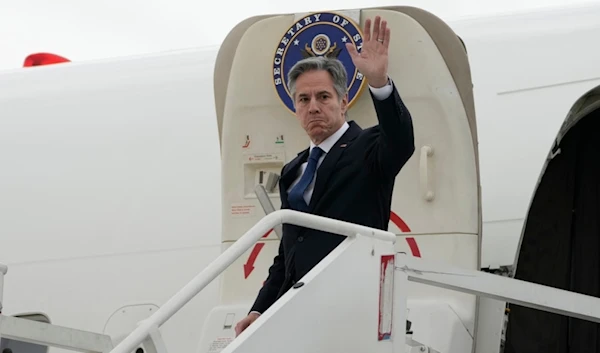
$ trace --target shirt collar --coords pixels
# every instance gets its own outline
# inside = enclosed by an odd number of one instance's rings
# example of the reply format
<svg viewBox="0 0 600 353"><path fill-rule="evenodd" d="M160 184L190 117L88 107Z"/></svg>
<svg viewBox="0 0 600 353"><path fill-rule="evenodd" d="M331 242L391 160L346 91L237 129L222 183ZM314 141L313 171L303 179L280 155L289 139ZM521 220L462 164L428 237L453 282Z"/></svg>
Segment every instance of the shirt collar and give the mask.
<svg viewBox="0 0 600 353"><path fill-rule="evenodd" d="M347 122L343 122L345 123L334 133L326 139L320 144L317 146L320 147L327 154L330 150L335 144L344 134L349 127L349 125ZM311 140L310 145L310 152L309 150L310 153L315 146L316 148L316 146Z"/></svg>

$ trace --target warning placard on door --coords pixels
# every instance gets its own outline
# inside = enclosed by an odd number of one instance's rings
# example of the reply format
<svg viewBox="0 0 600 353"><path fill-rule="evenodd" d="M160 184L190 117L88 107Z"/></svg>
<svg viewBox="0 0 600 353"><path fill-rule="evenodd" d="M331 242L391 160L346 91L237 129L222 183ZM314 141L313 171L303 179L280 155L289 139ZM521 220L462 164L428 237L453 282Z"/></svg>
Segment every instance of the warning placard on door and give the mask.
<svg viewBox="0 0 600 353"><path fill-rule="evenodd" d="M234 338L228 337L218 337L210 345L207 353L218 353L222 351L225 348L232 342Z"/></svg>
<svg viewBox="0 0 600 353"><path fill-rule="evenodd" d="M232 204L231 207L230 215L233 217L249 217L254 216L254 215L256 211L256 206L251 204L245 204L239 203L241 204Z"/></svg>

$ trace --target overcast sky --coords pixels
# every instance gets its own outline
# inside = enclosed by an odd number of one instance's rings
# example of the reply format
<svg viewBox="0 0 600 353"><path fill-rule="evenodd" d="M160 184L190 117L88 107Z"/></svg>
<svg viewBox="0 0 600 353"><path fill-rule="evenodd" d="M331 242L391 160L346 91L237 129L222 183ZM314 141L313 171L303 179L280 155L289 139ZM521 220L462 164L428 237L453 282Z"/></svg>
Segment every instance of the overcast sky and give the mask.
<svg viewBox="0 0 600 353"><path fill-rule="evenodd" d="M563 5L566 0L402 0L308 0L296 1L254 0L250 1L234 0L207 1L213 9L207 8L205 0L106 0L100 1L84 0L1 0L0 5L0 42L2 46L0 58L0 70L21 67L26 56L32 53L44 51L59 54L75 61L141 54L194 47L219 45L230 29L243 19L258 14L300 12L350 8L396 5L400 4L421 7L447 20L468 16ZM570 0L569 3L588 3L600 0Z"/></svg>

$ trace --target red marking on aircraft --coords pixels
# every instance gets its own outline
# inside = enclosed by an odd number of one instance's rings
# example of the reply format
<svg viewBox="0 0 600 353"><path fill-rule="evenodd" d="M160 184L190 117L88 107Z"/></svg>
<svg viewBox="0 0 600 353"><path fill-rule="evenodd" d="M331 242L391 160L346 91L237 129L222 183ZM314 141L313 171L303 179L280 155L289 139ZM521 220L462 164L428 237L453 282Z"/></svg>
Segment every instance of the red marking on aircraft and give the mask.
<svg viewBox="0 0 600 353"><path fill-rule="evenodd" d="M247 261L246 262L243 266L244 274L245 279L247 279L254 269L254 264L257 258L265 244L263 243L258 243L254 245L254 246ZM268 231L260 238L265 238L274 230L272 229Z"/></svg>
<svg viewBox="0 0 600 353"><path fill-rule="evenodd" d="M254 245L254 246L247 261L243 266L245 279L247 279L250 274L251 274L255 267L254 266L255 261L265 244L263 243L258 243Z"/></svg>
<svg viewBox="0 0 600 353"><path fill-rule="evenodd" d="M392 211L390 215L390 221L394 224L403 232L409 232L411 231L407 224L395 213ZM414 237L407 237L405 239L410 249L413 256L417 257L421 257L420 250L416 241Z"/></svg>
<svg viewBox="0 0 600 353"><path fill-rule="evenodd" d="M70 60L58 55L50 53L36 53L30 55L25 58L23 66L25 67L29 67L47 65L61 63L70 62Z"/></svg>

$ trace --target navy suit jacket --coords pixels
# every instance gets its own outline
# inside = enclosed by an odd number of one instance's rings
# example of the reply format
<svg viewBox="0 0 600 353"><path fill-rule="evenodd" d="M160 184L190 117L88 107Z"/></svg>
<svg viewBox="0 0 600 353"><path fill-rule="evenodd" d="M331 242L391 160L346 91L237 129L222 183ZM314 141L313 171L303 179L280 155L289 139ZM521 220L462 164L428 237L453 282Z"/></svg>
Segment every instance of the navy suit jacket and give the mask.
<svg viewBox="0 0 600 353"><path fill-rule="evenodd" d="M308 212L313 214L354 223L387 231L390 217L391 203L395 178L415 150L412 117L403 103L394 85L392 92L386 100L378 100L371 94L379 124L373 127L363 130L354 121L350 121L348 129L327 154L317 171L315 184ZM284 224L282 237L278 252L269 270L269 274L250 311L264 312L282 295L346 238L343 236L288 224ZM307 160L309 152L308 147L283 168L279 183L280 195L282 203L281 209L291 209L287 200L287 190L297 177L300 165Z"/></svg>

